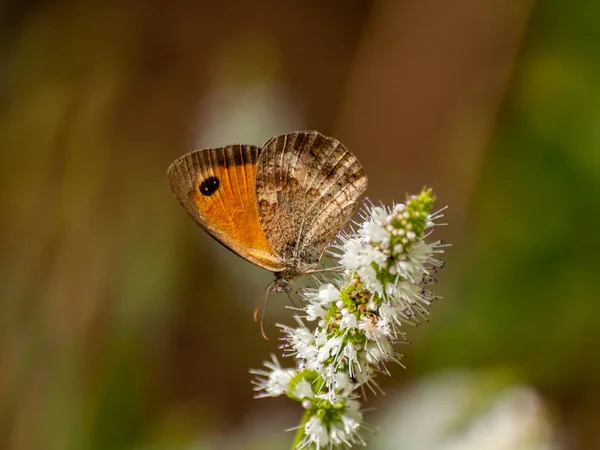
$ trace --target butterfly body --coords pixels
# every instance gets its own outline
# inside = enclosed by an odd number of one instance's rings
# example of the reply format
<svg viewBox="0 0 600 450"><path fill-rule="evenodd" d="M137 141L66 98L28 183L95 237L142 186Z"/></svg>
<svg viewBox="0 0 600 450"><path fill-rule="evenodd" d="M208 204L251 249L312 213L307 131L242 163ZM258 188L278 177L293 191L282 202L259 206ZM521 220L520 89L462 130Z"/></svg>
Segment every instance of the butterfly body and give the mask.
<svg viewBox="0 0 600 450"><path fill-rule="evenodd" d="M346 223L354 211L358 199L366 188L367 178L358 160L338 141L314 131L301 131L273 137L261 147L249 145L233 145L221 148L197 150L180 157L169 167L168 174L173 192L193 219L223 245L249 261L276 274L274 290L285 290L291 279L317 269L325 247Z"/></svg>

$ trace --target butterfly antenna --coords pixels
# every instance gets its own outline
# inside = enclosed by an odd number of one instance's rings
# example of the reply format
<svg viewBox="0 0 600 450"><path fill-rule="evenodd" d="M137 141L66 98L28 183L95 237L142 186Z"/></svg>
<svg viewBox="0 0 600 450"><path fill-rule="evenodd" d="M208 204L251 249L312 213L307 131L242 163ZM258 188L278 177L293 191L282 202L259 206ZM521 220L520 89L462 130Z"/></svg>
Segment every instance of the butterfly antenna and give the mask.
<svg viewBox="0 0 600 450"><path fill-rule="evenodd" d="M264 318L265 318L268 295L270 292L274 283L270 283L265 289L254 311L253 315L255 323L259 324L260 326L262 336L265 340L269 340L265 333L264 328ZM261 308L262 310L260 316L260 323L258 315Z"/></svg>

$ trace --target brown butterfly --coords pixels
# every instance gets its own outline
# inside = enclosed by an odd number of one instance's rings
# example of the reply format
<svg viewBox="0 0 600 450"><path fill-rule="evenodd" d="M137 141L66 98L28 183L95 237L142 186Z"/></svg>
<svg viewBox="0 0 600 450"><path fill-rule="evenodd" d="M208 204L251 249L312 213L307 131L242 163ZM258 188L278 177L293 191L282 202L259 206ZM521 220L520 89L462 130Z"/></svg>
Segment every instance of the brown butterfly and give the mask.
<svg viewBox="0 0 600 450"><path fill-rule="evenodd" d="M357 200L367 187L367 178L357 158L338 141L315 131L298 131L270 138L262 147L247 145L234 145L193 151L177 159L168 169L169 180L174 193L190 216L223 245L252 263L275 273L276 279L267 289L278 292L287 290L290 282L299 275L316 272L325 247L347 222L354 211Z"/></svg>

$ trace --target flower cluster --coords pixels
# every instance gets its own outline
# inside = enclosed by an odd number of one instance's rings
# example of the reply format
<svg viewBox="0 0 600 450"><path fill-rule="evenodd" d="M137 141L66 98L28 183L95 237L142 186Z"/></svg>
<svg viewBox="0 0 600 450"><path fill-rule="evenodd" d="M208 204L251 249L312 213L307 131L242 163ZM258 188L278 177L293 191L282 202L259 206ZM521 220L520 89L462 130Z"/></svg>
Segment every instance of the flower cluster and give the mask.
<svg viewBox="0 0 600 450"><path fill-rule="evenodd" d="M395 345L406 340L401 328L404 323L416 323L428 314L428 307L436 297L427 287L435 281L434 275L444 264L439 258L445 245L442 241L426 242L442 212L432 213L434 197L431 190L423 190L420 195L408 197L405 203L394 205L390 208L369 205L362 215L363 222L351 234L342 234L330 250L340 264L338 277L328 283L319 281L319 287L305 290L302 295L306 302L296 319L297 327L282 326L284 355L295 358L295 369L283 369L276 358L265 364L267 370L251 371L257 376L254 382L258 397L286 395L302 404L305 412L293 445L296 449L348 447L365 444L359 431L366 429L358 398L365 395L365 387L374 392L380 390L374 378L379 371L390 375L386 365L390 361L401 364L402 355L397 352ZM317 322L312 330L304 322Z"/></svg>

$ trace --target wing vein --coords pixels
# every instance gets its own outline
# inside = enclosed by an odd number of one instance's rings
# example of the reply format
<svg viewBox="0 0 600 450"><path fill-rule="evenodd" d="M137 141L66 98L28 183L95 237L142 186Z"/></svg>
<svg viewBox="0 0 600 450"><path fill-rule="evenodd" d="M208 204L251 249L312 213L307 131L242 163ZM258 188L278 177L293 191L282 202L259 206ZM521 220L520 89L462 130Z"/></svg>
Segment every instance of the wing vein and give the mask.
<svg viewBox="0 0 600 450"><path fill-rule="evenodd" d="M310 211L321 201L325 194L327 194L344 175L346 172L346 170L341 170L337 178L333 181L331 183L324 192L320 193L320 195L309 207L306 211L307 213ZM345 151L332 168L330 173L334 171L335 168L344 157L348 154L347 150L343 150ZM320 183L318 187L321 187L326 178L323 178Z"/></svg>
<svg viewBox="0 0 600 450"><path fill-rule="evenodd" d="M322 199L322 194L318 192L318 196L305 212L302 219L297 235L296 240L296 253L303 246L299 245L305 239L302 239L302 233L306 220L309 216L308 212L312 210L317 203ZM335 151L339 147L340 143L336 140L334 145L329 153L326 158L323 158L318 168L319 170L314 170L314 176L311 182L311 187L312 189L312 184L317 177L317 176L321 176L317 189L321 187L323 183L327 178L323 176L320 170L322 166L323 162L327 160ZM310 188L305 190L305 197L308 192ZM347 152L344 148L344 154ZM313 143L314 146L314 140Z"/></svg>
<svg viewBox="0 0 600 450"><path fill-rule="evenodd" d="M235 164L235 160L234 153L236 149L240 149L240 154L243 154L243 146L239 145L230 149L229 154L229 156L233 165L234 170L232 171L235 175L236 186L237 188L239 198L242 199L242 195L240 185L240 178L238 174L238 165ZM242 202L243 208L244 211L245 209L245 202Z"/></svg>
<svg viewBox="0 0 600 450"><path fill-rule="evenodd" d="M218 195L220 205L222 210L231 223L231 217L228 212L227 208L225 206L224 200L220 190L218 188L214 195ZM214 165L213 160L212 154L213 148L207 152L209 163L208 167L213 176L216 176L215 172L213 168L219 165ZM221 182L222 177L218 176L219 181ZM216 157L216 151L215 153L215 159ZM220 176L220 169L219 174Z"/></svg>
<svg viewBox="0 0 600 450"><path fill-rule="evenodd" d="M248 190L246 172L246 164L245 160L244 155L247 149L247 145L243 145L240 152L241 166L240 165L242 175L243 177L243 184L246 198L247 197L249 197Z"/></svg>

